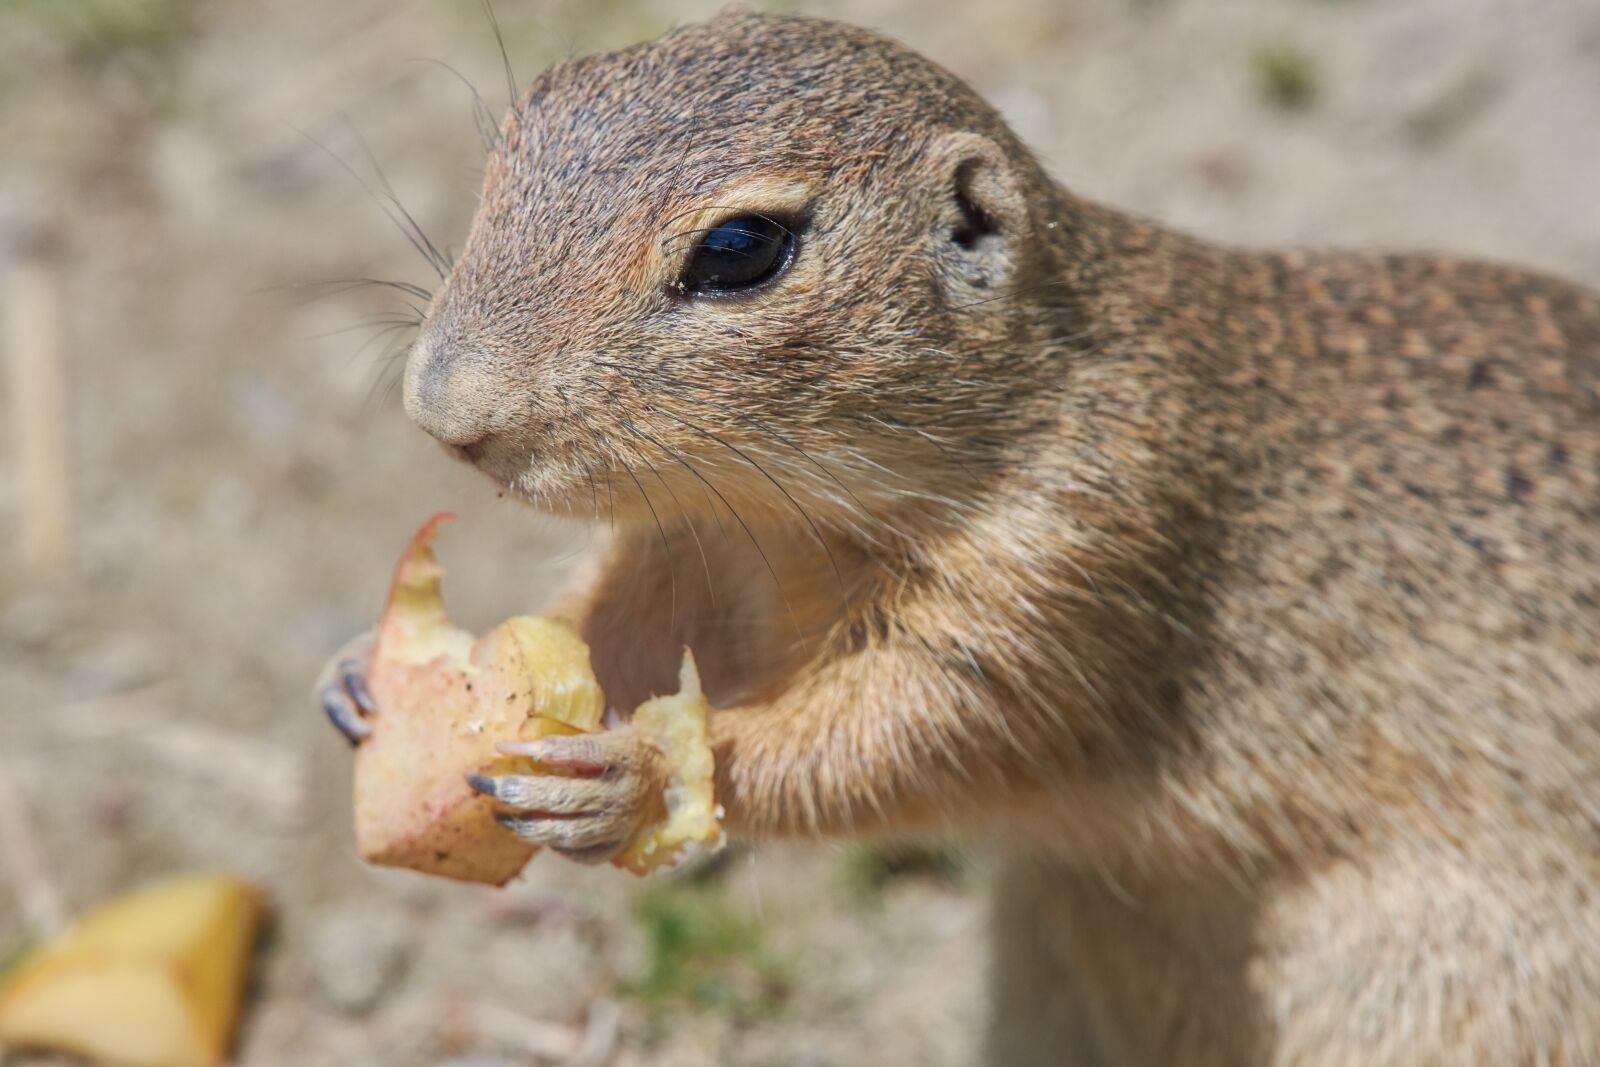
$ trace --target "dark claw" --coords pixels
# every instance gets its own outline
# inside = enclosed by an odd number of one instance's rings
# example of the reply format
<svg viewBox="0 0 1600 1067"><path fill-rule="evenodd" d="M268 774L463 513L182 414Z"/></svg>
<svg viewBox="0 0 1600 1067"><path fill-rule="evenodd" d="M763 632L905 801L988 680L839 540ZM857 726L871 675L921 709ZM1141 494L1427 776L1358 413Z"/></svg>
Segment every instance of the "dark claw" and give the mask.
<svg viewBox="0 0 1600 1067"><path fill-rule="evenodd" d="M496 797L496 782L492 777L476 774L467 774L466 781L470 788L476 792L491 798Z"/></svg>
<svg viewBox="0 0 1600 1067"><path fill-rule="evenodd" d="M355 661L345 661L340 668L341 683L362 713L370 715L377 711L375 702L365 681L363 665Z"/></svg>
<svg viewBox="0 0 1600 1067"><path fill-rule="evenodd" d="M355 746L371 734L371 726L364 721L345 692L336 686L325 687L321 697L322 706L331 723Z"/></svg>

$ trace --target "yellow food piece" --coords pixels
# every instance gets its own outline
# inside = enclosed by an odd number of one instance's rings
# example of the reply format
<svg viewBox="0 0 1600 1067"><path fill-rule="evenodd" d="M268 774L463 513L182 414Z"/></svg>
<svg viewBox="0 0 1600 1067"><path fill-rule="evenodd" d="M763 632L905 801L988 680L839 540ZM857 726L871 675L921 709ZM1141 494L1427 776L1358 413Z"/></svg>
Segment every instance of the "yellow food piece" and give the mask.
<svg viewBox="0 0 1600 1067"><path fill-rule="evenodd" d="M499 754L496 743L600 731L606 702L590 665L588 648L571 625L561 620L523 616L508 619L477 640L449 621L441 595L442 571L430 547L441 515L420 529L397 566L366 679L379 711L371 720L372 732L356 752L354 799L357 852L368 862L498 885L513 878L537 850L497 824L495 804L466 785L466 774L526 774L538 771L533 760ZM711 756L704 723L707 710L692 663L686 656L683 694L646 703L634 725L666 754L670 780L665 823L644 831L618 864L641 874L676 857L690 840L721 841L711 801Z"/></svg>
<svg viewBox="0 0 1600 1067"><path fill-rule="evenodd" d="M0 1044L68 1052L116 1067L210 1067L225 1060L237 1022L249 957L263 912L262 895L247 882L226 874L187 876L151 886L113 901L82 919L57 940L32 952L7 974L0 990Z"/></svg>
<svg viewBox="0 0 1600 1067"><path fill-rule="evenodd" d="M522 705L529 720L518 735L524 740L552 733L572 734L600 730L606 701L590 665L589 650L572 625L560 619L520 616L507 620L489 632L475 647L473 662L482 668L483 688L478 700L486 704L501 702Z"/></svg>
<svg viewBox="0 0 1600 1067"><path fill-rule="evenodd" d="M677 861L692 844L714 849L722 845L720 814L714 801L714 762L708 734L708 709L692 654L686 648L680 671L680 689L676 695L654 697L637 708L632 719L633 728L641 737L662 752L668 772L668 784L665 794L666 820L643 830L613 862L617 865L640 875Z"/></svg>

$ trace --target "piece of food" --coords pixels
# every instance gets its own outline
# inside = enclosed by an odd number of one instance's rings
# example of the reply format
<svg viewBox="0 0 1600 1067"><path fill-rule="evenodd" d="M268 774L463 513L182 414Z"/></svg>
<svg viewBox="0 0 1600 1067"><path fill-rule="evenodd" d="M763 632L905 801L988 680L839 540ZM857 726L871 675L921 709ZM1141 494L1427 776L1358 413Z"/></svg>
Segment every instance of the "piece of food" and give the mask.
<svg viewBox="0 0 1600 1067"><path fill-rule="evenodd" d="M533 768L532 762L499 755L496 742L533 739L553 731L575 732L599 729L605 701L589 667L587 649L571 627L559 621L529 618L510 619L479 639L449 621L440 592L442 571L430 547L440 522L450 517L440 514L420 528L396 567L365 680L381 713L372 720L372 734L357 749L355 768L355 834L359 854L367 862L499 885L516 875L536 850L496 824L491 803L471 790L464 778L470 772L507 773Z"/></svg>
<svg viewBox="0 0 1600 1067"><path fill-rule="evenodd" d="M210 1067L225 1060L237 1022L249 957L264 910L261 892L245 881L223 873L183 877L151 886L111 902L80 920L56 941L39 948L21 960L0 985L0 1045L65 1051L119 1067Z"/></svg>
<svg viewBox="0 0 1600 1067"><path fill-rule="evenodd" d="M359 854L369 862L500 886L518 873L536 850L497 824L494 803L466 785L466 774L526 774L539 769L531 759L499 754L496 743L599 730L606 702L590 666L588 649L570 624L552 619L516 616L477 639L449 622L439 589L442 572L431 547L439 523L450 516L435 516L418 531L396 569L365 680L380 711L372 720L372 733L357 750L355 772L355 831ZM641 874L680 854L690 840L721 841L710 795L710 752L705 730L706 707L690 660L686 659L683 694L653 701L639 710L667 701L635 721L642 734L665 752L670 782L665 823L642 832L617 864Z"/></svg>
<svg viewBox="0 0 1600 1067"><path fill-rule="evenodd" d="M653 698L636 708L631 723L640 736L662 752L669 779L665 794L666 820L641 832L613 862L639 875L675 862L691 846L719 847L722 842L720 810L714 802L714 762L707 724L708 710L692 654L686 649L680 670L680 686L678 694Z"/></svg>

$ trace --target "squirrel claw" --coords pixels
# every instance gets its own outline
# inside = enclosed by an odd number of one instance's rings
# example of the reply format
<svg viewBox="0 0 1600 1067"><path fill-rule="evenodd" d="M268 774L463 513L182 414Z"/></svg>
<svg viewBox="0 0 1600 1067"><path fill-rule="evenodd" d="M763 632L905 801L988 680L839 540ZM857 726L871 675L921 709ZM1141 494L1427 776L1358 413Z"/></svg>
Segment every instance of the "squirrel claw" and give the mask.
<svg viewBox="0 0 1600 1067"><path fill-rule="evenodd" d="M467 775L467 784L477 792L495 799L498 822L527 842L548 848L579 863L596 864L612 859L633 839L640 827L661 814L663 782L657 752L626 728L589 735L545 737L535 741L503 743L497 747L504 753L531 757L539 765L535 773L497 776Z"/></svg>
<svg viewBox="0 0 1600 1067"><path fill-rule="evenodd" d="M353 746L370 736L371 727L363 718L356 701L343 685L333 684L324 687L320 694L320 704L331 723Z"/></svg>
<svg viewBox="0 0 1600 1067"><path fill-rule="evenodd" d="M372 728L366 717L376 714L378 709L365 677L373 641L372 633L365 633L351 640L325 664L313 688L313 698L336 729L352 744L358 744L371 735Z"/></svg>
<svg viewBox="0 0 1600 1067"><path fill-rule="evenodd" d="M339 669L339 677L344 689L359 711L364 715L370 715L376 712L376 704L365 680L365 666L360 661L349 659L342 662Z"/></svg>

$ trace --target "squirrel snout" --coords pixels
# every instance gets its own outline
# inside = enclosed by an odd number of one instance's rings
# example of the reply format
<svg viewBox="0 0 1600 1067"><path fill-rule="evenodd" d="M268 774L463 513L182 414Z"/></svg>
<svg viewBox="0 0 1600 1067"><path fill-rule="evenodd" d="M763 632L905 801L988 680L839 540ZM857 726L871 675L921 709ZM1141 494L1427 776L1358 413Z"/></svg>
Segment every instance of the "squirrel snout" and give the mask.
<svg viewBox="0 0 1600 1067"><path fill-rule="evenodd" d="M423 341L414 347L408 360L404 378L404 406L408 416L420 427L442 443L459 448L469 448L495 433L494 419L501 406L499 395L487 371L469 357L448 352Z"/></svg>

